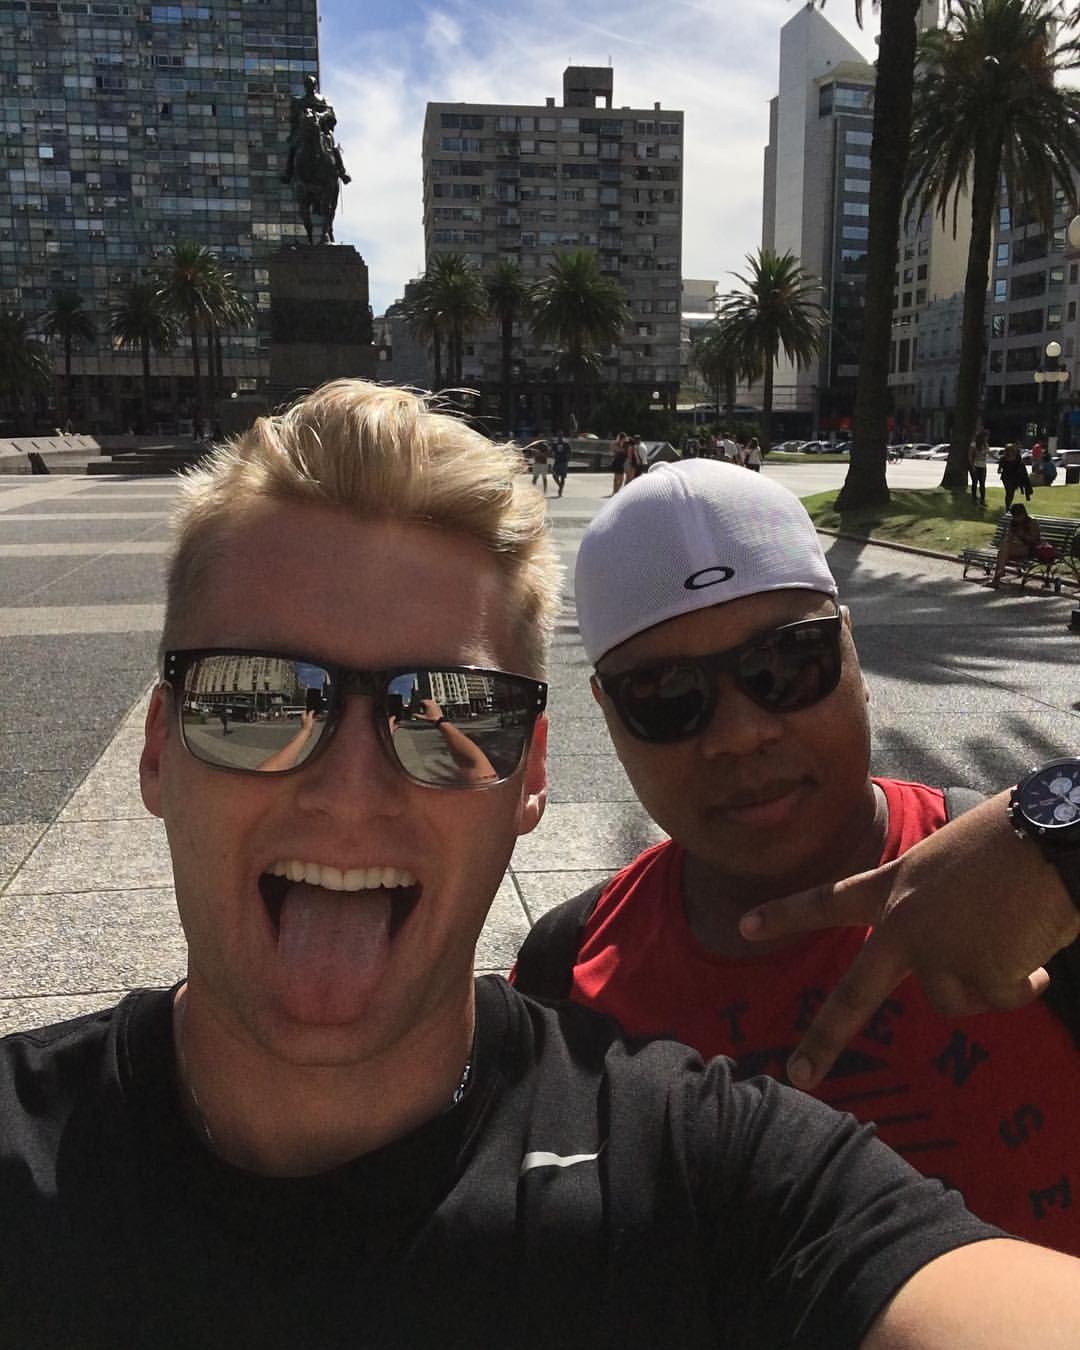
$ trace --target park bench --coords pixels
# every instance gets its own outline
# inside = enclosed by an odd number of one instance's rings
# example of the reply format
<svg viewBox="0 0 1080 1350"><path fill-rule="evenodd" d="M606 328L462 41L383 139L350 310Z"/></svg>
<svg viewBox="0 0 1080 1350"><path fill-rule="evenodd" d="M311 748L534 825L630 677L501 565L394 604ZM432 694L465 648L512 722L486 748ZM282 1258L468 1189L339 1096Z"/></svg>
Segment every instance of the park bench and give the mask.
<svg viewBox="0 0 1080 1350"><path fill-rule="evenodd" d="M1005 572L1017 575L1023 587L1032 577L1041 580L1044 586L1060 591L1063 580L1069 580L1075 584L1080 584L1080 519L1036 516L1042 542L1053 546L1053 557L1045 561L1035 558L1007 562ZM969 548L962 551L963 575L966 579L970 567L981 567L983 576L991 576L996 565L998 552L1011 518L1008 513L1003 513L996 524L995 531L988 548Z"/></svg>

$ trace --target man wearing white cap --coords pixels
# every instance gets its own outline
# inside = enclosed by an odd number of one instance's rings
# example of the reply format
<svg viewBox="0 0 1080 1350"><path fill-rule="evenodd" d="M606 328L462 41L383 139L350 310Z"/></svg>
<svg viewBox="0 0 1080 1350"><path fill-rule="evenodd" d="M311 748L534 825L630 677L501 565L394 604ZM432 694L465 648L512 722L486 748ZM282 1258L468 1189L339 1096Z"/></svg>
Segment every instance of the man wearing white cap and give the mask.
<svg viewBox="0 0 1080 1350"><path fill-rule="evenodd" d="M568 902L579 923L562 990L548 979L568 929L558 910L541 920L519 960L516 979L525 992L561 993L613 1015L631 1035L673 1035L707 1055L728 1054L741 1074L785 1074L833 1104L876 1123L883 1138L923 1171L950 1180L976 1212L1030 1238L1080 1254L1074 1091L1080 1018L1032 999L1048 984L1041 964L1080 933L1079 827L1080 761L1056 761L1049 779L1062 826L1057 853L1018 837L1001 798L982 804L931 839L949 818L941 789L869 776L868 696L845 611L810 518L796 497L769 478L698 460L660 466L597 513L581 541L574 583L582 642L596 670L591 680L615 747L642 804L672 839L650 848L592 896ZM959 1013L986 1010L985 1015L973 1022L954 1020Z"/></svg>

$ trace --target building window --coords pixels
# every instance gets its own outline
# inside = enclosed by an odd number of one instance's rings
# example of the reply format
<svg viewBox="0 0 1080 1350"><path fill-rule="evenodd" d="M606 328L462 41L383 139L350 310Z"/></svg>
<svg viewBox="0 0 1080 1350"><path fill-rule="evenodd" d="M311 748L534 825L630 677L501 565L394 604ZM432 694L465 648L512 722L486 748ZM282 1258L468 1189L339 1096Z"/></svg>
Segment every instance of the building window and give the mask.
<svg viewBox="0 0 1080 1350"><path fill-rule="evenodd" d="M1004 303L1008 298L1008 280L1003 278L995 280L994 285L994 299L995 303Z"/></svg>
<svg viewBox="0 0 1080 1350"><path fill-rule="evenodd" d="M1011 222L1011 214L1009 206L1004 206L999 209L998 218L998 224L1000 229L1006 230L1010 228Z"/></svg>
<svg viewBox="0 0 1080 1350"><path fill-rule="evenodd" d="M927 279L928 269L926 264L920 264L917 269L916 280L923 281Z"/></svg>
<svg viewBox="0 0 1080 1350"><path fill-rule="evenodd" d="M845 133L845 142L849 145L856 145L869 147L872 143L872 132L848 130Z"/></svg>
<svg viewBox="0 0 1080 1350"><path fill-rule="evenodd" d="M991 326L991 333L993 338L1001 338L1005 336L1006 316L1002 313L998 313L993 316Z"/></svg>
<svg viewBox="0 0 1080 1350"><path fill-rule="evenodd" d="M845 169L864 169L869 170L871 166L870 157L847 153L844 155L844 165Z"/></svg>

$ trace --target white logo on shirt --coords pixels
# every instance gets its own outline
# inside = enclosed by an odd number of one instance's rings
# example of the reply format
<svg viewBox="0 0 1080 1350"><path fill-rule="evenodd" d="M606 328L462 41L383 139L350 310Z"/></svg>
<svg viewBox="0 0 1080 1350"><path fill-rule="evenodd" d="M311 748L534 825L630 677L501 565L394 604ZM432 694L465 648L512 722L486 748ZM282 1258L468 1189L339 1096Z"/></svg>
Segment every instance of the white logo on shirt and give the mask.
<svg viewBox="0 0 1080 1350"><path fill-rule="evenodd" d="M527 1153L523 1158L519 1171L519 1175L523 1175L527 1172L537 1168L549 1166L564 1168L598 1159L600 1155L600 1150L596 1152L573 1155L560 1155L552 1152L542 1151L535 1151Z"/></svg>

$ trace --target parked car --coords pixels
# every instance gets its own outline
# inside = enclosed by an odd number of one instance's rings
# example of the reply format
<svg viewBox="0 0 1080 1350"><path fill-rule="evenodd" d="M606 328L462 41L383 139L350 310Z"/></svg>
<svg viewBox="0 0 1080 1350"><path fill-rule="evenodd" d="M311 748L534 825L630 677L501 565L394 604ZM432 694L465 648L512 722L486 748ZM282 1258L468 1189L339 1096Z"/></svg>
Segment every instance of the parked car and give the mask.
<svg viewBox="0 0 1080 1350"><path fill-rule="evenodd" d="M817 440L803 442L799 447L799 452L805 454L818 454L833 453L833 448L828 441Z"/></svg>
<svg viewBox="0 0 1080 1350"><path fill-rule="evenodd" d="M905 457L920 459L925 459L930 458L935 446L929 443L910 443L905 449Z"/></svg>

